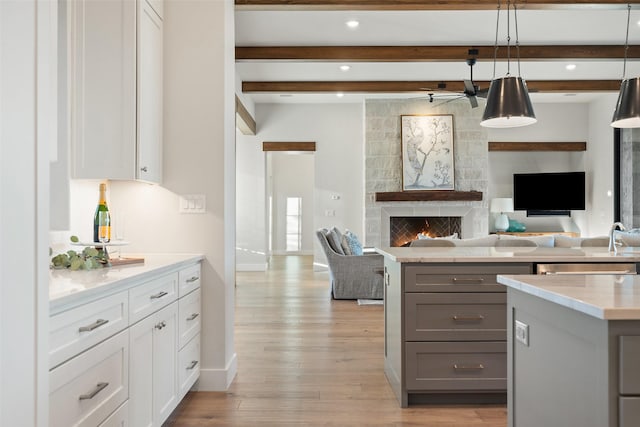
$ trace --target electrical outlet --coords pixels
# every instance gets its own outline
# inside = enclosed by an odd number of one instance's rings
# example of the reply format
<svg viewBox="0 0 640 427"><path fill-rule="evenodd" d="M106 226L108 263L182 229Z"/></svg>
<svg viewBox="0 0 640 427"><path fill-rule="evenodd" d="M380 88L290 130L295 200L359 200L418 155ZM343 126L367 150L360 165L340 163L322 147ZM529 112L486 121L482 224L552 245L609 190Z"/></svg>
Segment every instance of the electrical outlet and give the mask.
<svg viewBox="0 0 640 427"><path fill-rule="evenodd" d="M515 339L521 343L528 347L529 345L529 326L526 324L515 319L515 329L514 327L515 335Z"/></svg>

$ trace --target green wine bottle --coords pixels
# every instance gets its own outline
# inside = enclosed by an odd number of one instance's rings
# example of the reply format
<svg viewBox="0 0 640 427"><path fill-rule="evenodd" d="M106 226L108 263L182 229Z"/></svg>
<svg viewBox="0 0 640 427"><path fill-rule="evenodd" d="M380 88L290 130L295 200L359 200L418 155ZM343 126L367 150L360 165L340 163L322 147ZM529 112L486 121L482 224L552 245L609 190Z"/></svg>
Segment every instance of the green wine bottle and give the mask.
<svg viewBox="0 0 640 427"><path fill-rule="evenodd" d="M111 230L109 211L106 201L106 183L101 183L99 187L99 200L94 217L94 225L93 242L101 242L100 236L103 236L102 242L110 242ZM105 212L102 215L101 212Z"/></svg>

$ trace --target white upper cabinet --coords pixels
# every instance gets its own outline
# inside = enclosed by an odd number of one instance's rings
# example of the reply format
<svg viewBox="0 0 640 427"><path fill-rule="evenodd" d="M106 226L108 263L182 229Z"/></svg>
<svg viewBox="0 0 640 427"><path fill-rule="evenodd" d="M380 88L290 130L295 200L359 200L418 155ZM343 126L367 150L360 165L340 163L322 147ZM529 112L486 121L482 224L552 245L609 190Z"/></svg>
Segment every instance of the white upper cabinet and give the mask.
<svg viewBox="0 0 640 427"><path fill-rule="evenodd" d="M154 9L144 0L81 0L69 2L69 42L70 46L69 65L71 156L72 160L71 171L72 178L132 180L137 179L160 183L162 176L162 21L156 10L162 11L161 3Z"/></svg>

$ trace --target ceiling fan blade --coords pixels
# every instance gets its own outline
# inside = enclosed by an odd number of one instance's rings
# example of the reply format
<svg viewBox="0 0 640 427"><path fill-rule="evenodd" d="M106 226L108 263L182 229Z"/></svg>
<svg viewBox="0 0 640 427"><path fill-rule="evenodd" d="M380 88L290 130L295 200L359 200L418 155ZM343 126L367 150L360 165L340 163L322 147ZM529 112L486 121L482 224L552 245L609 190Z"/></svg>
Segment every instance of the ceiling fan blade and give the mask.
<svg viewBox="0 0 640 427"><path fill-rule="evenodd" d="M469 96L473 96L476 94L476 90L474 85L472 81L470 80L464 80L464 91L465 95Z"/></svg>
<svg viewBox="0 0 640 427"><path fill-rule="evenodd" d="M476 97L477 96L470 96L466 97L468 98L472 108L474 108L478 107L478 101Z"/></svg>

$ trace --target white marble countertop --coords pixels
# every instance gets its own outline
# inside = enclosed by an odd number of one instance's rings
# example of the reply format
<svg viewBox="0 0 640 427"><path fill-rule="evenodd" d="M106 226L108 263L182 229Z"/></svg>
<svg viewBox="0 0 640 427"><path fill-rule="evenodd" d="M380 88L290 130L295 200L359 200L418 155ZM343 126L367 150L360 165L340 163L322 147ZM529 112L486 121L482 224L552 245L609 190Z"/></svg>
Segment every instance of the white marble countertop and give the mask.
<svg viewBox="0 0 640 427"><path fill-rule="evenodd" d="M126 289L133 281L138 283L162 274L178 270L186 266L202 260L203 256L199 254L139 254L127 256L143 257L145 261L141 264L135 264L91 270L72 271L67 269L51 269L49 284L50 312L52 314L81 301L84 302Z"/></svg>
<svg viewBox="0 0 640 427"><path fill-rule="evenodd" d="M640 275L500 275L497 281L509 287L600 319L609 320L640 320Z"/></svg>
<svg viewBox="0 0 640 427"><path fill-rule="evenodd" d="M611 253L604 247L569 248L520 247L385 247L376 249L377 252L394 261L404 263L478 262L640 262L640 248L628 248L620 249L617 254Z"/></svg>

